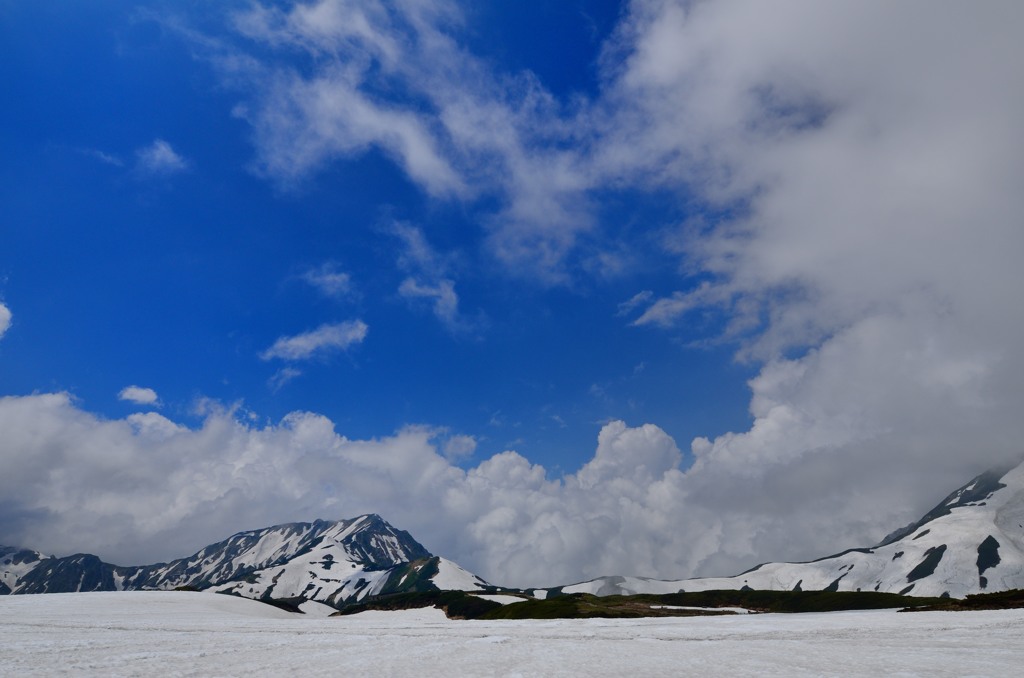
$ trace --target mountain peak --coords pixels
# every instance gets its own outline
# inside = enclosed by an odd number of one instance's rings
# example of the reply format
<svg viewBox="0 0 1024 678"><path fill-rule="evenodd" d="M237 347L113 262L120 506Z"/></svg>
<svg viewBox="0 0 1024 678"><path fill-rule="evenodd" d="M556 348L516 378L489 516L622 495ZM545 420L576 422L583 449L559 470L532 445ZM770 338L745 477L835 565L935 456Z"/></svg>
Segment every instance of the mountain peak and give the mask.
<svg viewBox="0 0 1024 678"><path fill-rule="evenodd" d="M475 590L486 587L486 583L452 563L433 556L407 532L396 528L378 514L367 514L349 519L289 523L239 532L186 558L142 567L120 567L104 563L97 556L78 554L64 558L46 558L34 552L9 548L0 551L0 594L109 590L168 589L190 587L260 599L296 599L315 600L336 606L386 592L468 587Z"/></svg>

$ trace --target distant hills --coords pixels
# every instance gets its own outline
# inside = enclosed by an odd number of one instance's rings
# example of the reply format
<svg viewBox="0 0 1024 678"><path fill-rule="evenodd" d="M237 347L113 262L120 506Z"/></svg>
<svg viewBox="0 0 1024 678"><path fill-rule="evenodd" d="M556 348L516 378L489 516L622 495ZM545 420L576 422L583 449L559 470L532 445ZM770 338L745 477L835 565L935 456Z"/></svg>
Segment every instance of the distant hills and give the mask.
<svg viewBox="0 0 1024 678"><path fill-rule="evenodd" d="M407 532L396 529L376 514L345 520L287 524L239 533L174 562L135 567L114 566L86 553L57 558L26 549L0 546L0 594L15 594L96 591L198 589L292 604L313 600L338 608L392 594L436 591L513 591L492 585L449 560L431 554ZM982 474L955 491L918 521L893 532L875 547L855 548L807 563L765 563L734 577L664 580L612 575L567 586L526 590L537 599L575 593L601 595L660 594L717 590L813 591L866 591L918 596L962 598L967 595L1024 588L1024 466Z"/></svg>

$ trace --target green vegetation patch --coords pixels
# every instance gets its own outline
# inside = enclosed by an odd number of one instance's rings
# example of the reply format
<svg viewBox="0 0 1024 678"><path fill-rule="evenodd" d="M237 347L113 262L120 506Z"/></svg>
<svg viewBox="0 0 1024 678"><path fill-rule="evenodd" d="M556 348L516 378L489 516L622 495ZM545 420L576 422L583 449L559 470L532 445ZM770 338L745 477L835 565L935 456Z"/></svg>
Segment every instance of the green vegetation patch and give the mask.
<svg viewBox="0 0 1024 678"><path fill-rule="evenodd" d="M826 591L775 591L753 590L715 590L711 591L669 594L658 596L634 596L640 598L658 600L660 604L705 607L742 607L755 612L797 613L899 608L932 604L941 599L900 596L896 594L876 592Z"/></svg>
<svg viewBox="0 0 1024 678"><path fill-rule="evenodd" d="M903 611L957 611L990 610L1024 608L1024 589L1015 589L1007 591L969 595L964 599L955 599L949 598L941 599L923 606Z"/></svg>
<svg viewBox="0 0 1024 678"><path fill-rule="evenodd" d="M753 612L791 613L903 608L946 604L948 599L909 597L889 593L865 592L719 590L712 591L658 595L609 596L601 597L580 593L563 595L544 600L528 599L503 606L468 593L457 591L412 592L378 597L372 600L344 607L339 613L345 615L370 610L394 610L439 607L452 619L560 619L673 617L711 616L735 614L732 610L719 608L744 608Z"/></svg>

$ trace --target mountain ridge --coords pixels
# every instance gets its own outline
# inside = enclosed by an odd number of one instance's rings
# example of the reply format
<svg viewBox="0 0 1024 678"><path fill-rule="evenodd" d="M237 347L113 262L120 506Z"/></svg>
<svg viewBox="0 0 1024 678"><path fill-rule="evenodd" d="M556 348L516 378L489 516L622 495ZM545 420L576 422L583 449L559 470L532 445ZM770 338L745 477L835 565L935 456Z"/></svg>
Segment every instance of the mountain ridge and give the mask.
<svg viewBox="0 0 1024 678"><path fill-rule="evenodd" d="M189 588L233 594L261 600L288 599L313 600L337 607L371 596L400 591L441 589L484 590L490 585L448 560L433 555L407 532L393 527L377 514L368 514L350 519L289 523L239 532L219 542L207 546L192 555L165 563L127 567L110 564L91 554L79 554L58 558L25 549L0 546L0 594L22 594L91 591L158 590Z"/></svg>

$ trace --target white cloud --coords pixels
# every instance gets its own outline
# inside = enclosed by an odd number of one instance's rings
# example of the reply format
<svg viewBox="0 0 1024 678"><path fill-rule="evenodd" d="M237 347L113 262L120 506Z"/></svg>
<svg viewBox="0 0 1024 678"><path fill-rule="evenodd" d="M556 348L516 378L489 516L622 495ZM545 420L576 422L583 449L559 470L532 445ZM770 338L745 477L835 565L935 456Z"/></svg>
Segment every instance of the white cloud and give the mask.
<svg viewBox="0 0 1024 678"><path fill-rule="evenodd" d="M432 248L421 228L403 223L393 223L387 231L400 241L401 245L397 258L397 264L400 269L412 274L399 285L398 295L412 303L423 301L431 302L431 309L436 318L452 333L466 332L481 326L481 318L471 320L459 312L459 296L455 290L455 281L445 276L456 259L455 254L443 254Z"/></svg>
<svg viewBox="0 0 1024 678"><path fill-rule="evenodd" d="M401 248L398 254L397 263L401 269L431 277L443 276L449 268L449 258L441 255L431 246L422 230L415 226L400 222L395 222L387 230L401 242Z"/></svg>
<svg viewBox="0 0 1024 678"><path fill-rule="evenodd" d="M473 436L461 434L451 436L445 440L442 447L443 451L443 456L450 462L455 463L467 459L473 455L477 447L477 441Z"/></svg>
<svg viewBox="0 0 1024 678"><path fill-rule="evenodd" d="M269 388L275 393L288 383L302 375L302 371L292 367L285 367L280 369L272 375L268 381Z"/></svg>
<svg viewBox="0 0 1024 678"><path fill-rule="evenodd" d="M124 388L119 392L118 397L121 401L126 401L141 405L159 405L159 400L158 396L154 389L132 385Z"/></svg>
<svg viewBox="0 0 1024 678"><path fill-rule="evenodd" d="M359 319L333 324L324 324L314 330L293 336L279 337L272 346L260 355L263 360L279 359L292 361L312 359L337 350L344 350L363 341L368 334L368 325Z"/></svg>
<svg viewBox="0 0 1024 678"><path fill-rule="evenodd" d="M97 149L91 149L85 148L78 151L83 154L91 157L105 164L116 167L123 167L125 163L120 158L116 156Z"/></svg>
<svg viewBox="0 0 1024 678"><path fill-rule="evenodd" d="M340 299L350 296L353 292L351 277L348 273L341 270L334 263L326 263L317 268L307 270L301 275L302 280L319 291L323 295L331 298Z"/></svg>
<svg viewBox="0 0 1024 678"><path fill-rule="evenodd" d="M412 300L421 299L432 301L432 309L435 316L449 329L456 330L461 326L458 309L458 297L454 289L453 281L446 279L442 279L435 285L422 284L411 278L406 278L399 287L399 294L404 298Z"/></svg>
<svg viewBox="0 0 1024 678"><path fill-rule="evenodd" d="M0 426L5 432L0 448L6 472L0 478L0 542L22 544L57 553L92 551L115 563L136 564L182 556L237 531L286 521L347 517L374 510L414 535L432 549L505 584L563 583L579 577L619 571L676 574L691 554L687 513L679 513L679 453L669 437L653 425L631 429L617 421L602 429L595 458L576 475L548 481L543 470L512 451L498 454L465 472L444 459L431 441L439 432L425 427L408 427L392 436L371 440L351 440L336 432L331 421L312 413L293 412L276 425L260 427L221 408L212 408L201 427L191 430L155 414L110 421L79 410L65 393L0 398ZM476 448L470 436L451 436L443 445L448 456L465 457Z"/></svg>
<svg viewBox="0 0 1024 678"><path fill-rule="evenodd" d="M8 307L4 304L0 302L0 337L2 337L10 327L12 322L12 314Z"/></svg>
<svg viewBox="0 0 1024 678"><path fill-rule="evenodd" d="M136 155L138 169L144 173L156 175L164 175L175 174L187 170L189 166L188 161L175 151L169 142L158 138L149 145L138 149Z"/></svg>
<svg viewBox="0 0 1024 678"><path fill-rule="evenodd" d="M695 309L719 308L729 323L727 334L741 339L740 358L765 363L752 385L751 429L693 441L698 460L690 475L708 480L699 503L716 506L721 515L747 510L751 502L740 498L756 477L766 517L751 522L751 534L720 542L719 563L755 544L761 558L814 556L802 546L781 554L764 524L796 510L822 514L820 533L853 530L903 506L908 519L934 501L933 481L941 474L945 486L1020 453L1024 429L1017 415L1024 401L1010 384L1024 376L1024 320L1010 312L1024 279L1016 254L1024 250L1024 197L1008 179L1024 173L1024 137L1017 122L1024 113L1024 89L1015 71L1022 51L1013 28L1024 19L1024 10L1016 4L936 8L926 2L884 7L877 3L770 3L724 0L695 4L667 1L636 2L611 51L625 57L605 104L609 109L602 163L626 181L646 180L665 187L689 187L716 208L739 206L736 216L696 229L685 223L673 243L687 270L711 281L649 302L634 325L674 325ZM837 485L860 488L863 496L831 497ZM727 524L717 516L708 527Z"/></svg>
<svg viewBox="0 0 1024 678"><path fill-rule="evenodd" d="M564 261L580 238L594 226L585 192L594 183L580 153L566 142L587 138L581 123L548 93L529 72L510 75L491 72L487 63L465 50L452 37L465 22L456 3L444 0L391 4L376 1L320 0L283 10L257 4L234 16L234 26L241 35L265 48L258 59L240 48L185 32L220 70L226 81L247 97L235 110L254 129L257 171L285 185L292 185L331 162L378 150L391 158L414 184L436 199L474 200L484 195L496 198L501 206L486 219L490 251L513 272L551 283L566 280ZM292 57L296 52L312 56L312 68L296 69Z"/></svg>

